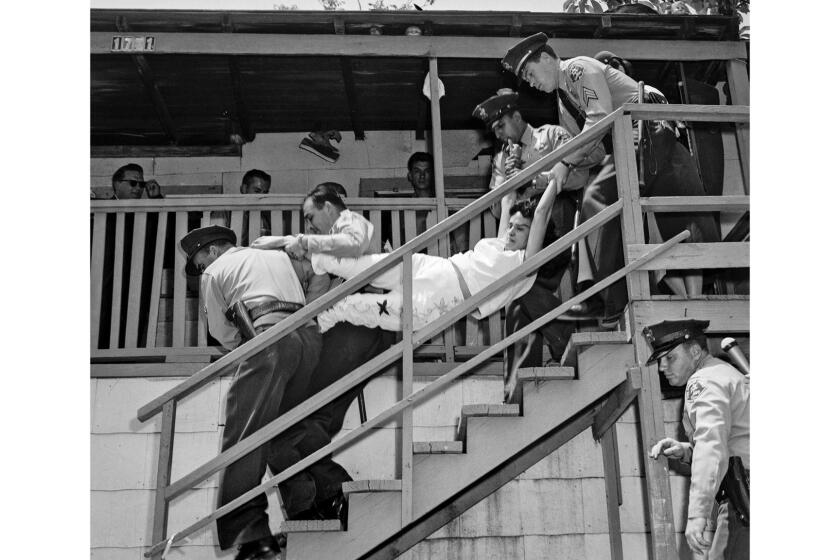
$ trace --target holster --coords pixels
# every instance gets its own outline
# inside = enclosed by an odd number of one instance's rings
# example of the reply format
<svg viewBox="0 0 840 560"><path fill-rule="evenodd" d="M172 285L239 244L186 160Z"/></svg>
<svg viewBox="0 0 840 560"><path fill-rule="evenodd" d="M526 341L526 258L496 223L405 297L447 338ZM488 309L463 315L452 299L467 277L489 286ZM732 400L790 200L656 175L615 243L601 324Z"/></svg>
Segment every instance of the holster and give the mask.
<svg viewBox="0 0 840 560"><path fill-rule="evenodd" d="M745 468L741 459L739 456L732 456L729 460L728 468L716 497L717 502L729 501L731 508L745 527L749 527L749 507L750 501L749 496L750 492L749 471Z"/></svg>
<svg viewBox="0 0 840 560"><path fill-rule="evenodd" d="M243 342L254 338L257 334L247 308L241 300L233 303L226 312L226 317L235 324L241 335Z"/></svg>

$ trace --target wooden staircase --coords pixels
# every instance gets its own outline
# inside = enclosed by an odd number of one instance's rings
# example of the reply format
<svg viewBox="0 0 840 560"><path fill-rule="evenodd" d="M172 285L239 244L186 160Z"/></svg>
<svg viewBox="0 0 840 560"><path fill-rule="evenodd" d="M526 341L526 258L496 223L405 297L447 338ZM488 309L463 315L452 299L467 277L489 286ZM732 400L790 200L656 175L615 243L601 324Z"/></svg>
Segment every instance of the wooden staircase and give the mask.
<svg viewBox="0 0 840 560"><path fill-rule="evenodd" d="M287 560L310 560L334 558L395 558L520 474L580 432L596 424L599 418L617 418L638 390L638 379L627 372L634 364L633 348L623 333L580 333L569 347L567 358L575 367L524 368L519 375L521 401L513 404L488 403L464 405L453 441L414 442L412 521L401 527L401 480L362 480L345 483L344 492L349 502L346 527L339 521L294 521L283 523L282 530L288 534ZM602 427L592 433L602 433Z"/></svg>

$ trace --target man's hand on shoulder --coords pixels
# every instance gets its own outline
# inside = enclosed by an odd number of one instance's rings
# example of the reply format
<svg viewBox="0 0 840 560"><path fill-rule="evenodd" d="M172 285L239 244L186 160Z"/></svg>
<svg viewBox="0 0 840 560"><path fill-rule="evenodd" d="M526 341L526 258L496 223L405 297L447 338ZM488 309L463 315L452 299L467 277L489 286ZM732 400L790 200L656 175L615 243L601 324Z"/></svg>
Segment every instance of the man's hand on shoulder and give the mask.
<svg viewBox="0 0 840 560"><path fill-rule="evenodd" d="M261 236L254 240L250 245L251 248L267 250L274 249L282 249L295 240L295 236Z"/></svg>
<svg viewBox="0 0 840 560"><path fill-rule="evenodd" d="M297 259L304 259L306 254L306 250L304 247L305 240L303 235L299 235L295 237L289 236L291 238L284 248L287 254L291 257Z"/></svg>

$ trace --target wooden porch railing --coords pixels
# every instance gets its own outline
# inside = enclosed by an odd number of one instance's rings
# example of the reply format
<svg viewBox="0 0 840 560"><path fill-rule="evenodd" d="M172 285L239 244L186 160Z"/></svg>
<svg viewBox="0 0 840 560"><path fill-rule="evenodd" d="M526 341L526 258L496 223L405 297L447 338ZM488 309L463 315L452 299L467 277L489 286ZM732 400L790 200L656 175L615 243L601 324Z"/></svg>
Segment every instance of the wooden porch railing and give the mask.
<svg viewBox="0 0 840 560"><path fill-rule="evenodd" d="M374 427L403 414L402 447L410 449L412 434L409 414L417 403L434 394L509 345L536 330L581 301L626 276L631 297L631 315L635 301L648 299L645 268L678 267L662 256L689 235L685 232L653 247L645 247L635 159L632 142L632 114L650 109L629 105L617 109L585 133L536 162L494 190L395 250L390 256L218 360L137 411L142 422L163 411L164 415L155 508L154 543L147 555L159 555L168 542L175 543L259 493L311 465L320 458L359 439ZM529 181L537 173L609 129L613 131L620 200L524 263L521 268L508 274L423 329L413 332L409 313L404 320L402 341L197 469L170 485L169 472L176 402L279 339L388 268L403 263L405 279L410 278L411 254L435 242L453 229L481 215L496 200ZM626 266L521 330L486 347L480 353L421 390L408 394L391 408L215 512L166 539L166 511L168 502L245 454L259 447L315 410L373 376L383 367L402 358L404 380L412 380L413 352L422 342L446 329L500 289L529 274L609 220L620 215L626 251ZM673 557L675 546L666 465L649 460L646 471L655 558ZM663 429L658 379L652 381L650 368L645 368L640 402L644 446ZM693 116L706 120L748 122L748 108L741 107L714 114L700 106L664 106L669 110L657 111L655 117L688 120ZM402 462L403 498L403 525L411 521L411 453ZM640 363L644 363L646 348L639 324L632 319L628 325ZM697 244L698 252L714 255L710 263L714 267L719 256L732 253L732 248L719 248L712 244ZM646 205L655 210L658 204L671 204L660 199L648 199ZM749 204L745 197L723 203ZM686 197L679 204L692 207L691 197ZM734 260L741 264L748 261L740 254ZM715 201L699 200L699 207Z"/></svg>

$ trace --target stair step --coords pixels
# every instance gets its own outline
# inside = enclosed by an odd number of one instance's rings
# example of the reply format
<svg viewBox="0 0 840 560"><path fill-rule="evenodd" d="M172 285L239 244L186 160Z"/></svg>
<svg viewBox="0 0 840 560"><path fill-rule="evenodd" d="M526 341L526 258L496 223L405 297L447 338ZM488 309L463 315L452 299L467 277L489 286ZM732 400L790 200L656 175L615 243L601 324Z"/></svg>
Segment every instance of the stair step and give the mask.
<svg viewBox="0 0 840 560"><path fill-rule="evenodd" d="M400 492L402 488L401 480L387 479L375 479L371 480L356 480L343 483L342 486L343 493L346 495L354 493L377 492L388 492L393 491Z"/></svg>
<svg viewBox="0 0 840 560"><path fill-rule="evenodd" d="M628 344L629 340L626 332L620 331L609 331L605 332L577 332L572 334L563 355L561 362L561 366L577 368L578 353L581 348L597 344Z"/></svg>
<svg viewBox="0 0 840 560"><path fill-rule="evenodd" d="M519 369L517 375L518 381L536 381L559 380L572 380L576 378L576 373L575 368L562 366L549 366L545 367L527 367Z"/></svg>
<svg viewBox="0 0 840 560"><path fill-rule="evenodd" d="M507 417L520 415L520 406L517 404L472 404L463 406L456 432L456 439L464 442L466 435L467 418L471 417Z"/></svg>
<svg viewBox="0 0 840 560"><path fill-rule="evenodd" d="M413 442L413 450L414 454L459 454L463 453L463 441L426 441L424 442Z"/></svg>
<svg viewBox="0 0 840 560"><path fill-rule="evenodd" d="M329 520L292 520L284 521L281 525L281 531L287 533L323 532L327 532L344 531L340 519L331 519Z"/></svg>

